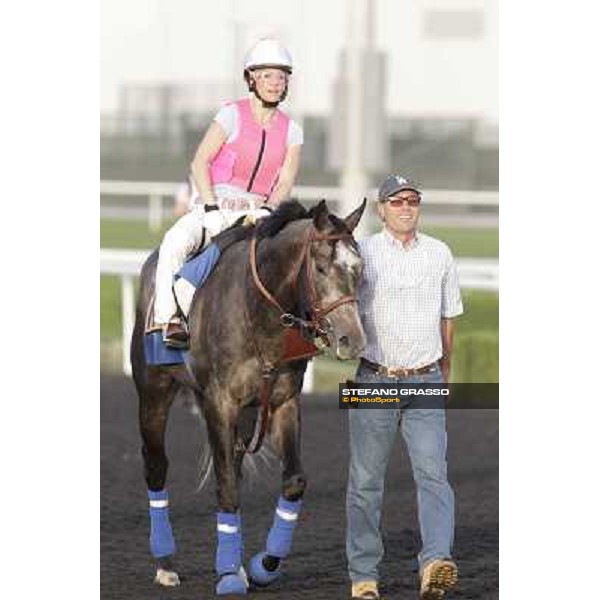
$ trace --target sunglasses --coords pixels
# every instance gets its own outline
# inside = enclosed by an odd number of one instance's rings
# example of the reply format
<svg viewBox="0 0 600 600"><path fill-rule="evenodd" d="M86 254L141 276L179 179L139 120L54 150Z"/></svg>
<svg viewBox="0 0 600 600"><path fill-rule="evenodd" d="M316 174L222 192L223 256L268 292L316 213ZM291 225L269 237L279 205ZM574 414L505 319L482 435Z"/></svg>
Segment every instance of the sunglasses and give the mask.
<svg viewBox="0 0 600 600"><path fill-rule="evenodd" d="M390 197L387 201L388 204L394 208L401 208L406 202L409 207L415 207L419 206L421 202L421 198L418 196L413 196L409 198L398 198Z"/></svg>
<svg viewBox="0 0 600 600"><path fill-rule="evenodd" d="M285 82L289 81L290 77L288 73L284 71L278 70L272 70L268 71L267 70L263 71L254 71L254 77L258 82L258 80L274 82Z"/></svg>

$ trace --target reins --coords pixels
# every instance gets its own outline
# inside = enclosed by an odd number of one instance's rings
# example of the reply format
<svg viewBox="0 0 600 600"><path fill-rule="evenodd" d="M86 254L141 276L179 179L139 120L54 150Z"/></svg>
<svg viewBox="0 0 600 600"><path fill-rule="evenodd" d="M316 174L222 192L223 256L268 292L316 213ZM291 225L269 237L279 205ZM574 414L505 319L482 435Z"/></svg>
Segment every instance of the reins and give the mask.
<svg viewBox="0 0 600 600"><path fill-rule="evenodd" d="M309 320L286 311L275 297L266 287L261 280L258 272L257 257L257 238L253 235L249 247L249 259L250 269L255 286L266 300L280 312L280 324L285 328L295 328L306 331L314 332L315 340L320 342L321 347L328 345L327 335L331 328L326 316L336 308L347 303L356 302L356 297L351 295L343 296L323 307L317 296L313 270L310 268L309 249L312 243L323 241L334 241L353 238L351 233L328 234L321 234L314 227L310 226L305 235L300 255L292 270L292 283L295 292L299 276L304 266L306 273L309 301ZM261 414L261 425L245 451L249 453L255 453L260 449L266 432L269 419L269 403L274 376L282 364L305 357L304 355L280 360L278 363L266 365L250 326L249 334L257 356L261 364L261 387L260 392ZM247 307L246 309L247 322L251 325ZM312 355L318 352L317 346Z"/></svg>
<svg viewBox="0 0 600 600"><path fill-rule="evenodd" d="M356 302L356 297L351 295L344 296L323 307L317 297L314 275L309 263L309 248L312 243L323 241L334 241L353 238L351 233L328 234L320 234L313 227L309 227L305 236L299 259L292 271L292 280L294 289L303 266L305 267L308 285L309 305L309 314L311 318L307 320L285 311L281 305L263 284L258 273L257 260L257 240L255 236L251 239L249 252L251 271L255 285L265 298L269 302L279 310L281 324L285 327L293 327L304 328L310 331L314 331L317 336L324 337L330 329L328 325L324 328L325 316L341 305L352 302Z"/></svg>

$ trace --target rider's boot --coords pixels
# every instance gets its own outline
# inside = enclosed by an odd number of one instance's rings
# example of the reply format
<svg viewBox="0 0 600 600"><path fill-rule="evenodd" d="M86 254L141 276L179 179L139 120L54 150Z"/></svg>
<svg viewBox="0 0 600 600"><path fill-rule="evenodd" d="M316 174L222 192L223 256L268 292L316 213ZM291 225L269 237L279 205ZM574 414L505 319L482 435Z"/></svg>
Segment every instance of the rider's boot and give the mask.
<svg viewBox="0 0 600 600"><path fill-rule="evenodd" d="M189 334L185 322L179 317L173 317L163 328L163 340L166 346L176 349L181 349L183 350L189 348Z"/></svg>
<svg viewBox="0 0 600 600"><path fill-rule="evenodd" d="M192 303L197 287L182 277L180 277L173 283L173 293L175 297L178 308L179 315L183 315L186 320L189 316Z"/></svg>

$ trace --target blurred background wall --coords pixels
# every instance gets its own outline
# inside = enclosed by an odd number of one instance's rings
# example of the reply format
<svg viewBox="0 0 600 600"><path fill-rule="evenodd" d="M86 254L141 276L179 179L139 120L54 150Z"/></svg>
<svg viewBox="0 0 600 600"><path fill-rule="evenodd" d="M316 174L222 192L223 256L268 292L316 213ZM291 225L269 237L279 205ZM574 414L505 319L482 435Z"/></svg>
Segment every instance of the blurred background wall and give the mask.
<svg viewBox="0 0 600 600"><path fill-rule="evenodd" d="M102 0L101 79L101 178L173 181L182 179L202 134L222 102L244 94L241 66L246 49L261 35L278 35L291 49L296 67L289 98L284 107L305 126L305 143L298 185L336 185L340 180L345 157L348 105L348 62L354 18L363 37L359 42L364 128L363 150L367 181L373 183L392 168L410 172L424 187L448 189L498 189L497 0L364 0L356 11L351 10L355 0L225 1L219 3L187 0Z"/></svg>

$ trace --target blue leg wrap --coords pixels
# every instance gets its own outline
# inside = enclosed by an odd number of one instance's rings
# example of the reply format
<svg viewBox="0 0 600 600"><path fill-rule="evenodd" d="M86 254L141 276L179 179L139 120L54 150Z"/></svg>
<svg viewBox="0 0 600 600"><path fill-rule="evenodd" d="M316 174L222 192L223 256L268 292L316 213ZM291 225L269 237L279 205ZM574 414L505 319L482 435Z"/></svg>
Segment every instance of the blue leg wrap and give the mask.
<svg viewBox="0 0 600 600"><path fill-rule="evenodd" d="M280 558L285 558L291 551L292 540L302 502L301 500L295 501L289 501L280 496L277 506L273 524L268 535L266 551L269 555Z"/></svg>
<svg viewBox="0 0 600 600"><path fill-rule="evenodd" d="M278 579L281 574L281 565L280 563L274 571L269 571L264 567L263 560L267 554L266 552L260 552L253 556L249 563L248 568L249 575L254 584L261 586L266 586Z"/></svg>
<svg viewBox="0 0 600 600"><path fill-rule="evenodd" d="M241 518L239 513L230 513L218 512L217 517L217 537L218 541L215 566L219 579L216 589L217 595L223 595L234 594L243 595L247 593L247 581L242 569L243 553L243 545L241 529Z"/></svg>
<svg viewBox="0 0 600 600"><path fill-rule="evenodd" d="M216 586L216 595L246 595L248 587L245 579L237 574L228 574L221 577Z"/></svg>
<svg viewBox="0 0 600 600"><path fill-rule="evenodd" d="M148 490L148 494L150 506L149 510L151 523L150 540L150 546L152 555L156 558L166 557L174 554L176 549L169 517L168 502L168 494L166 490L156 492Z"/></svg>
<svg viewBox="0 0 600 600"><path fill-rule="evenodd" d="M225 513L219 512L217 515L217 533L218 543L216 557L215 569L219 575L230 573L237 573L242 564L242 556L243 552L241 528L241 519L239 513Z"/></svg>

